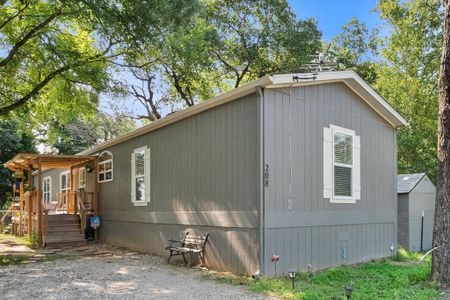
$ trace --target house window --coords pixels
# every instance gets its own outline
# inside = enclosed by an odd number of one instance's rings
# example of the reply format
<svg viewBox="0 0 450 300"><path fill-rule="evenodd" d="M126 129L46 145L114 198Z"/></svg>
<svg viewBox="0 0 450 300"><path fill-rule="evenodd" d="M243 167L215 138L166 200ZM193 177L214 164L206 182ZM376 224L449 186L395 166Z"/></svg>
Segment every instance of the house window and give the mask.
<svg viewBox="0 0 450 300"><path fill-rule="evenodd" d="M79 180L79 188L82 189L80 188L85 188L86 186L86 170L83 166L83 168L81 168L80 167L78 176Z"/></svg>
<svg viewBox="0 0 450 300"><path fill-rule="evenodd" d="M61 173L60 178L60 192L63 193L69 193L70 191L70 172L68 171Z"/></svg>
<svg viewBox="0 0 450 300"><path fill-rule="evenodd" d="M108 151L104 151L99 155L98 160L98 182L103 182L112 181L113 179L113 155Z"/></svg>
<svg viewBox="0 0 450 300"><path fill-rule="evenodd" d="M324 165L324 198L329 198L331 203L354 203L361 198L360 179L360 137L355 134L355 131L330 124L330 128L324 128L324 155L323 159Z"/></svg>
<svg viewBox="0 0 450 300"><path fill-rule="evenodd" d="M146 147L142 147L134 150L132 154L131 163L132 176L131 177L131 195L133 204L137 206L143 205L147 205L150 200L150 149Z"/></svg>
<svg viewBox="0 0 450 300"><path fill-rule="evenodd" d="M353 151L353 135L343 133L336 131L333 136L334 138L334 172L333 176L334 180L334 197L352 197L352 179L353 157L352 153Z"/></svg>
<svg viewBox="0 0 450 300"><path fill-rule="evenodd" d="M48 204L52 201L51 194L51 177L45 177L43 180L43 202L44 204Z"/></svg>

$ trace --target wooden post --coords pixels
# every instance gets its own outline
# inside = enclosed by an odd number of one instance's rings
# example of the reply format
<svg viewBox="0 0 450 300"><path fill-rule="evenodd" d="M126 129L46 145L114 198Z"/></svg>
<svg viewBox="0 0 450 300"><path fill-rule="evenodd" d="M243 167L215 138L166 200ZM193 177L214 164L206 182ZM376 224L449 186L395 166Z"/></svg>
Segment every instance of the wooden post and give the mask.
<svg viewBox="0 0 450 300"><path fill-rule="evenodd" d="M28 203L27 207L28 209L28 222L27 229L29 238L31 239L32 235L32 215L33 217L32 208L33 204L32 202L32 198L31 191L34 190L30 188L34 186L32 176L32 165L29 165L28 174L28 181L30 189L30 192L27 199Z"/></svg>
<svg viewBox="0 0 450 300"><path fill-rule="evenodd" d="M93 161L93 203L93 208L94 214L98 215L98 206L99 208L98 199L98 183L97 179L98 173L98 168L97 161L95 158Z"/></svg>
<svg viewBox="0 0 450 300"><path fill-rule="evenodd" d="M41 160L39 157L38 164L38 189L37 198L38 210L37 208L38 214L38 241L39 245L42 245L43 240L42 221L42 173Z"/></svg>
<svg viewBox="0 0 450 300"><path fill-rule="evenodd" d="M97 159L93 159L93 185L93 210L95 215L98 215L99 211L99 205L98 186L98 164ZM99 239L98 229L95 229L95 234L94 239L97 240ZM88 226L90 226L89 223Z"/></svg>
<svg viewBox="0 0 450 300"><path fill-rule="evenodd" d="M20 183L19 196L20 201L19 204L19 236L23 236L23 230L24 232L23 224L24 220L23 215L24 207L23 209L24 191L24 177L23 177Z"/></svg>
<svg viewBox="0 0 450 300"><path fill-rule="evenodd" d="M68 209L68 213L74 213L75 211L75 206L74 187L74 181L73 170L73 166L71 166L70 169L70 187L69 198Z"/></svg>

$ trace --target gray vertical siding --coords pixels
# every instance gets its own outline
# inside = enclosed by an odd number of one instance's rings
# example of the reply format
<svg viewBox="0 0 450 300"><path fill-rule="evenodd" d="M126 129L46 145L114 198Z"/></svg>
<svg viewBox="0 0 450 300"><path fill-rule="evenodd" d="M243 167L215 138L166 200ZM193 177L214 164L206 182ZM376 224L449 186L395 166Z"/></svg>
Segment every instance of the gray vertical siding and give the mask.
<svg viewBox="0 0 450 300"><path fill-rule="evenodd" d="M167 239L180 238L186 230L194 234L211 234L206 253L207 264L214 269L249 274L258 270L259 236L258 226L259 192L258 180L259 164L258 115L257 97L253 94L180 121L157 130L116 145L108 149L114 156L114 178L112 182L99 183L100 211L103 223L100 232L101 239L110 243L160 255L167 256ZM131 154L134 149L148 145L151 153L151 199L148 206L133 206L131 199Z"/></svg>
<svg viewBox="0 0 450 300"><path fill-rule="evenodd" d="M68 169L50 169L42 172L42 179L47 177L51 177L51 201L57 201L56 194L60 192L61 185L60 178L61 173L68 171ZM86 192L92 192L94 183L93 178L93 173L86 173ZM77 168L74 171L74 176L75 190L79 189L79 184ZM38 176L33 176L33 183L37 189L38 183Z"/></svg>
<svg viewBox="0 0 450 300"><path fill-rule="evenodd" d="M56 201L57 199L55 194L60 192L60 174L65 171L67 171L64 169L51 169L44 171L42 174L42 179L46 178L47 177L51 177L51 199L52 201ZM33 176L33 183L37 190L38 184L38 176Z"/></svg>
<svg viewBox="0 0 450 300"><path fill-rule="evenodd" d="M424 222L423 245L423 250L427 250L432 248L432 239L435 204L435 188L426 175L409 194L409 251L420 251L421 228L422 210L424 213Z"/></svg>
<svg viewBox="0 0 450 300"><path fill-rule="evenodd" d="M264 162L269 165L269 186L264 190L265 204L265 274L275 275L275 266L271 261L271 256L278 253L281 257L276 270L277 275L286 274L289 267L305 271L310 264L315 269L362 261L391 255L391 245L396 245L396 131L343 83L335 83L283 89L265 89L264 104ZM354 204L334 204L323 198L323 129L331 124L354 130L361 138L361 199ZM291 171L292 175L291 194L292 202L289 210L290 185L289 184Z"/></svg>
<svg viewBox="0 0 450 300"><path fill-rule="evenodd" d="M409 194L405 193L406 194L398 194L398 241L399 247L409 250Z"/></svg>

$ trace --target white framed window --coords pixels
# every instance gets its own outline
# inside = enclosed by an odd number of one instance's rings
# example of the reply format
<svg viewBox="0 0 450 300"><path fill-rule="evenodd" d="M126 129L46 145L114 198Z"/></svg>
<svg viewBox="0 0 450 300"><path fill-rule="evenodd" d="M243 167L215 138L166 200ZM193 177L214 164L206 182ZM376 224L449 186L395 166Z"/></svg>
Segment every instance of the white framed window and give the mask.
<svg viewBox="0 0 450 300"><path fill-rule="evenodd" d="M333 203L356 203L356 200L361 200L360 175L360 137L355 134L355 131L330 124L329 128L324 127L324 155L323 159L324 165L324 188L323 192L324 198L328 198Z"/></svg>
<svg viewBox="0 0 450 300"><path fill-rule="evenodd" d="M82 188L86 188L86 169L87 168L83 167L78 170L78 185L80 189Z"/></svg>
<svg viewBox="0 0 450 300"><path fill-rule="evenodd" d="M65 171L60 174L60 192L63 193L70 193L70 171Z"/></svg>
<svg viewBox="0 0 450 300"><path fill-rule="evenodd" d="M52 203L51 190L52 179L49 175L49 177L45 177L43 180L43 191L42 189L43 197L43 203L45 204L49 204L51 201Z"/></svg>
<svg viewBox="0 0 450 300"><path fill-rule="evenodd" d="M141 147L133 151L131 159L131 195L132 203L136 206L143 206L147 205L150 200L150 149L147 147Z"/></svg>
<svg viewBox="0 0 450 300"><path fill-rule="evenodd" d="M99 155L98 160L98 183L112 181L113 179L113 157L112 153L108 151L104 151Z"/></svg>

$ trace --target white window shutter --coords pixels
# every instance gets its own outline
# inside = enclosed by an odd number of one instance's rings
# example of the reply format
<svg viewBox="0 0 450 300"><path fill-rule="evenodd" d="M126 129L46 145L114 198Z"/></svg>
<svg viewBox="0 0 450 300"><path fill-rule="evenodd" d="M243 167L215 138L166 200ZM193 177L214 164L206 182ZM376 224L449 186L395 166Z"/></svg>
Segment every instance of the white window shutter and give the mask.
<svg viewBox="0 0 450 300"><path fill-rule="evenodd" d="M353 139L354 164L353 169L353 193L355 200L360 200L361 198L361 183L360 176L361 172L360 167L361 162L360 155L360 147L361 149L360 141L360 137L355 135Z"/></svg>
<svg viewBox="0 0 450 300"><path fill-rule="evenodd" d="M135 155L134 151L131 155L131 201L134 202L136 201L136 197L135 190L136 192L135 169Z"/></svg>
<svg viewBox="0 0 450 300"><path fill-rule="evenodd" d="M333 157L332 153L333 149L332 136L332 130L325 127L323 133L323 176L324 174L323 181L323 198L331 199L332 195L333 183L332 184L333 176Z"/></svg>
<svg viewBox="0 0 450 300"><path fill-rule="evenodd" d="M145 200L146 202L150 202L151 189L150 185L151 181L150 179L151 175L150 153L150 149L148 148L145 149L144 164L145 186Z"/></svg>

